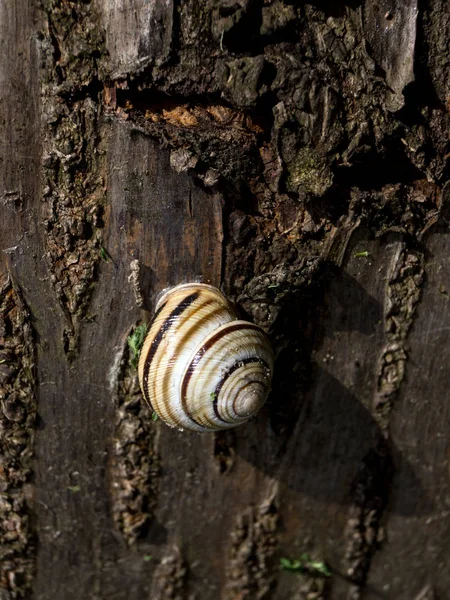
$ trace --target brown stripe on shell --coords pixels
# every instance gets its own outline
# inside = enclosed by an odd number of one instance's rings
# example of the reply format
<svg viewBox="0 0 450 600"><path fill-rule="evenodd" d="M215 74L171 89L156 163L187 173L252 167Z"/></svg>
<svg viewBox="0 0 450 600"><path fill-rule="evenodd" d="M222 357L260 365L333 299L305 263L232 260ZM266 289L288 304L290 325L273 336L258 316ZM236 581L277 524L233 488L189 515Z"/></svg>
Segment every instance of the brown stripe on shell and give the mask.
<svg viewBox="0 0 450 600"><path fill-rule="evenodd" d="M223 312L229 312L225 306L218 306L216 309L203 316L200 320L195 323L192 321L193 326L185 332L185 334L180 342L176 347L171 357L168 361L169 366L173 359L181 355L185 346L189 341L196 330L207 322L212 318ZM168 397L168 387L170 380L170 372L167 372L164 376L161 386L162 393L162 397ZM212 304L216 304L216 299L209 299L204 304L200 304L197 309L189 314L189 320L191 320L194 315L208 306ZM194 423L199 424L192 419L191 419ZM191 418L189 414L185 414L190 418Z"/></svg>
<svg viewBox="0 0 450 600"><path fill-rule="evenodd" d="M231 322L228 326L224 326L219 332L209 338L207 342L196 352L187 369L182 382L181 393L181 405L186 415L196 424L204 427L204 425L196 420L192 415L187 406L187 390L189 382L199 362L206 352L220 339L231 332L244 329L254 329L264 333L259 327L251 323L242 323L244 322L235 323ZM216 397L214 402L216 403L217 397ZM224 420L219 417L222 422Z"/></svg>
<svg viewBox="0 0 450 600"><path fill-rule="evenodd" d="M198 292L194 292L182 300L171 312L165 320L157 333L154 337L147 354L145 358L143 373L143 380L142 389L144 397L151 409L154 410L152 406L148 389L148 381L151 363L165 334L173 323L174 319L180 315L198 298L199 294ZM156 317L166 305L164 303L157 312L153 321L154 321Z"/></svg>
<svg viewBox="0 0 450 600"><path fill-rule="evenodd" d="M165 307L167 304L167 302L166 302L160 306L156 311L153 317L152 322L152 323L154 322Z"/></svg>
<svg viewBox="0 0 450 600"><path fill-rule="evenodd" d="M194 286L197 290L199 305L193 307L193 310L186 310L186 314L183 313L183 322L191 322L193 316L206 305L213 301L229 312L228 302L216 289L200 285L183 285L170 290L166 294L166 303L172 303L172 305L181 298L188 298L187 294ZM149 383L147 387L148 392L154 399L154 403L159 411L160 416L164 419L164 411L168 420L172 426L180 425L178 419L172 409L172 405L169 401L165 401L165 398L169 399L169 395L165 396L164 388L158 385L159 381L157 377L149 378L150 382L153 381L153 387ZM166 362L163 369L161 365L163 357L160 353L156 352L154 356L152 364L154 373L164 373L164 380L166 379L165 374L170 371L170 361ZM175 339L181 335L180 320L178 317L175 326ZM173 298L170 297L173 292ZM180 355L177 352L176 356Z"/></svg>
<svg viewBox="0 0 450 600"><path fill-rule="evenodd" d="M143 345L141 349L139 360L138 370L139 380L142 391L145 399L146 394L144 390L143 379L143 372L145 361L143 355L144 350L147 346L149 348L151 344L150 335L152 326L156 319L159 315L166 305L165 303L159 307L155 313L150 323L147 323L146 337L145 337ZM153 407L148 399L146 399L151 409L154 410ZM144 360L144 364L140 365Z"/></svg>

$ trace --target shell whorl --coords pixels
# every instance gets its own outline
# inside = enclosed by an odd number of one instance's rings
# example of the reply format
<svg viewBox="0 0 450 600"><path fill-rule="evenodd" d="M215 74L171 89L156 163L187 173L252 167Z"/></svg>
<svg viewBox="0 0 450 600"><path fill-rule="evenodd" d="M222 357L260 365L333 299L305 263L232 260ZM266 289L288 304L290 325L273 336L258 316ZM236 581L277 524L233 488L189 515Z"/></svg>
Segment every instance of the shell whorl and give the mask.
<svg viewBox="0 0 450 600"><path fill-rule="evenodd" d="M141 390L148 405L168 424L173 427L198 431L209 431L229 428L243 423L260 409L264 403L270 389L274 358L270 343L264 332L254 324L239 319L231 303L215 288L205 284L194 283L179 285L169 290L159 298L154 316L141 352L138 371Z"/></svg>

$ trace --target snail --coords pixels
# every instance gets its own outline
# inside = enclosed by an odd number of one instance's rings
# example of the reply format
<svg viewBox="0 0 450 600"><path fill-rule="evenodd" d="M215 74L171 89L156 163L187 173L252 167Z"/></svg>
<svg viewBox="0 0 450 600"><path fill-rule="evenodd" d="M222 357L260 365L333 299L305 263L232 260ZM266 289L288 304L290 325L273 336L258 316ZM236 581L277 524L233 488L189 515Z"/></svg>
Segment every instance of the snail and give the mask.
<svg viewBox="0 0 450 600"><path fill-rule="evenodd" d="M155 314L142 348L138 368L139 381L144 398L149 407L164 421L172 427L200 432L227 429L244 423L259 410L264 403L270 390L274 361L273 351L266 335L258 326L239 318L233 306L218 289L206 284L192 283L178 285L165 292L158 300Z"/></svg>

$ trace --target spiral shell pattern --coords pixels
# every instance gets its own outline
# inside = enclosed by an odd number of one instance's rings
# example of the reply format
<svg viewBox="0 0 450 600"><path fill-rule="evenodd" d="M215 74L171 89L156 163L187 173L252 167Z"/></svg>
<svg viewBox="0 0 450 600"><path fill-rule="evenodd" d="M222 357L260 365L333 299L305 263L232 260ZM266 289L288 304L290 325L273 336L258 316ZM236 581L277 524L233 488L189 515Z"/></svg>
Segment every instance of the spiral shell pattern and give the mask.
<svg viewBox="0 0 450 600"><path fill-rule="evenodd" d="M176 286L165 293L158 301L155 314L141 352L138 370L141 389L146 402L168 425L183 430L210 431L230 428L244 423L260 409L269 393L273 371L274 357L270 343L265 333L256 325L239 319L233 307L218 289L208 285L196 283Z"/></svg>

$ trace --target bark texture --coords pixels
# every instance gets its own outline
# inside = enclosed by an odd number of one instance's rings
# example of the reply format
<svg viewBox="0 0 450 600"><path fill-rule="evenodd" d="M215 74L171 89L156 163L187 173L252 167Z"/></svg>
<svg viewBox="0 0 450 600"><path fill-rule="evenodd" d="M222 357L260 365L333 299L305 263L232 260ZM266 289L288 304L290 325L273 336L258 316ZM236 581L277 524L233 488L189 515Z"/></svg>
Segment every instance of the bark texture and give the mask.
<svg viewBox="0 0 450 600"><path fill-rule="evenodd" d="M0 3L0 564L0 599L273 600L442 600L448 597L450 532L449 446L450 290L450 187L449 181L450 15L448 0L318 0L302 3L285 0L18 0ZM176 432L151 419L142 399L127 341L135 326L149 319L157 294L168 285L201 280L219 286L271 335L278 358L271 398L256 419L241 428L223 433L200 435Z"/></svg>

